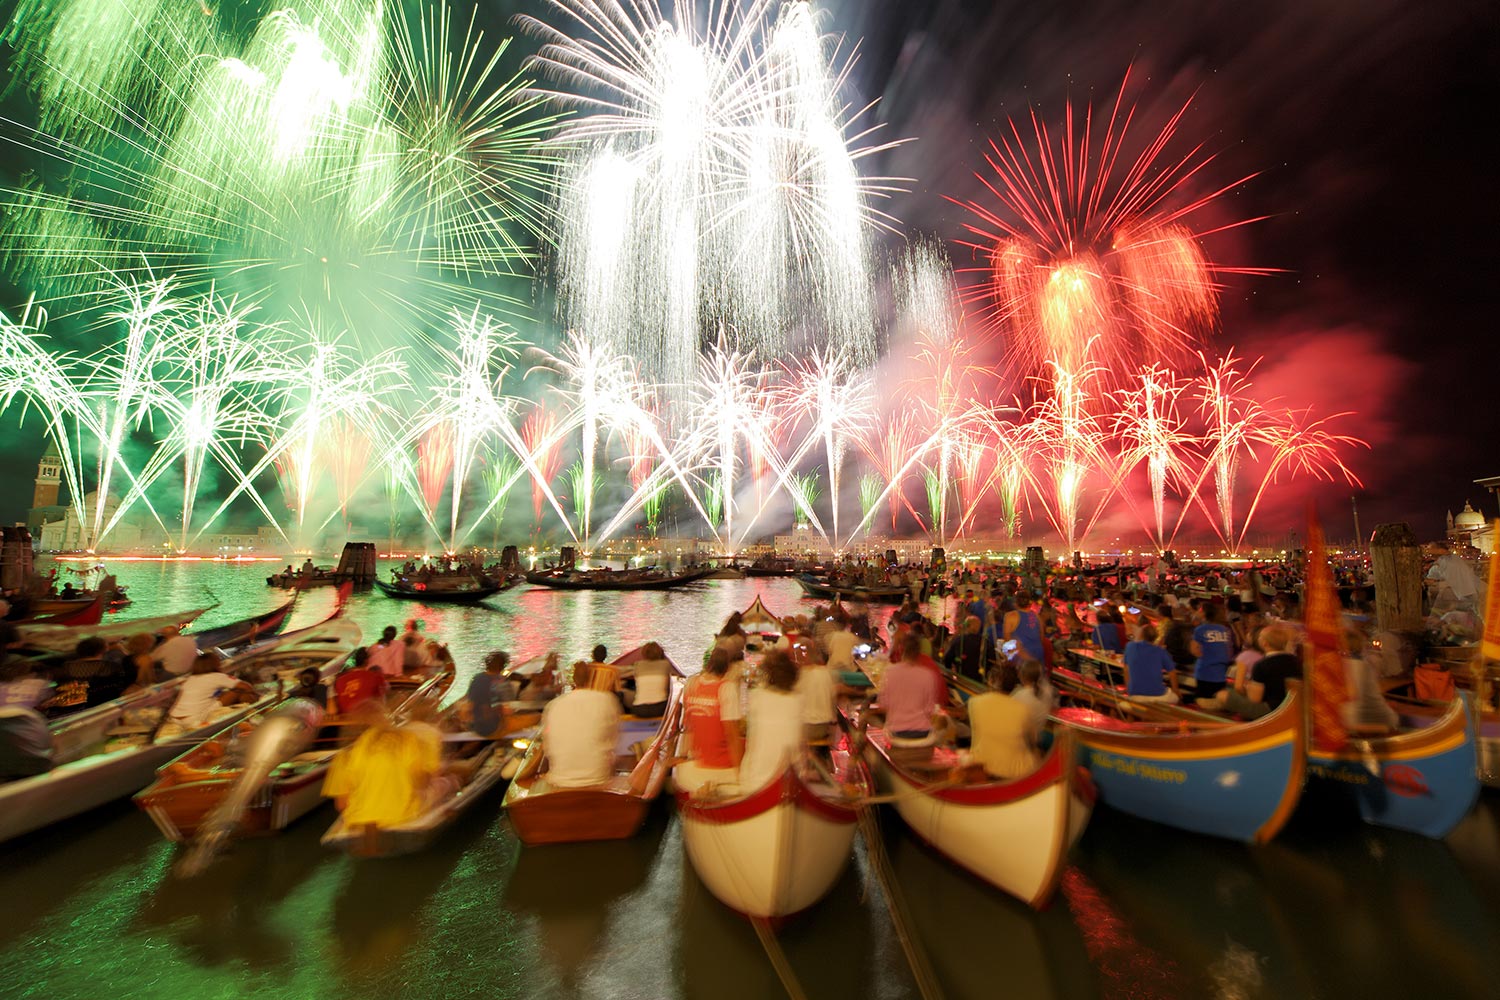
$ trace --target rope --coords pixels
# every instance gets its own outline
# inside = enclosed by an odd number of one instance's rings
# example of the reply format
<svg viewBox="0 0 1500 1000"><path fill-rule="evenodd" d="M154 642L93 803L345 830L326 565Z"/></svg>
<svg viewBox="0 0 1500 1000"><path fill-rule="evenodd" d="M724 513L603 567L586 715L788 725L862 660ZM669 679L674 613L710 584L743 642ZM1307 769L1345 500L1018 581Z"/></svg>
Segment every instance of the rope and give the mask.
<svg viewBox="0 0 1500 1000"><path fill-rule="evenodd" d="M751 923L755 930L758 938L784 989L791 1000L807 1000L807 996L798 979L768 920L761 918L752 918Z"/></svg>

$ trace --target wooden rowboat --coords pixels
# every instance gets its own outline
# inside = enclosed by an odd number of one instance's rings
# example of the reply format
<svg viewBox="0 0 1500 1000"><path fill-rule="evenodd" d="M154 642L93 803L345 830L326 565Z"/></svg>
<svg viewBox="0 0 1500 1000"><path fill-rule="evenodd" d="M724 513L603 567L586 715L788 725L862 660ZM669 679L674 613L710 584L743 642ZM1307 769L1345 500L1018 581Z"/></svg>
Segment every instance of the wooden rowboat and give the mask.
<svg viewBox="0 0 1500 1000"><path fill-rule="evenodd" d="M263 782L257 789L240 789L247 772L243 762L226 763L226 751L232 741L250 738L260 718L250 717L226 727L157 771L156 781L134 797L135 804L148 814L166 839L175 842L192 839L233 791L249 797L234 829L236 835L272 833L281 830L322 803L321 783L337 747L332 745L316 746L276 765L258 778ZM359 643L358 629L316 653L325 658L316 667L324 679L334 676ZM403 698L402 702L447 688L452 678L451 671L428 680L423 686Z"/></svg>
<svg viewBox="0 0 1500 1000"><path fill-rule="evenodd" d="M716 571L712 566L671 575L656 571L550 571L525 573L525 581L531 585L564 590L658 590L675 588L707 578Z"/></svg>
<svg viewBox="0 0 1500 1000"><path fill-rule="evenodd" d="M909 588L904 585L883 585L871 587L853 584L834 583L805 573L796 578L806 597L825 600L840 599L866 603L903 603L910 594Z"/></svg>
<svg viewBox="0 0 1500 1000"><path fill-rule="evenodd" d="M0 842L38 829L131 794L151 783L158 767L194 747L215 732L279 701L277 687L284 685L283 670L294 674L308 664L305 658L285 655L282 640L272 639L225 662L222 670L264 678L258 699L191 730L173 731L161 721L177 698L180 677L65 717L51 727L55 766L46 773L0 784ZM317 637L298 633L304 649ZM337 627L350 627L352 623L336 622Z"/></svg>
<svg viewBox="0 0 1500 1000"><path fill-rule="evenodd" d="M686 853L700 879L719 900L736 911L751 918L780 919L808 909L829 892L847 866L857 825L860 797L868 796L873 783L861 760L849 752L847 740L831 750L829 767L825 773L806 760L790 767L763 788L746 795L729 798L698 797L679 790L675 794Z"/></svg>
<svg viewBox="0 0 1500 1000"><path fill-rule="evenodd" d="M1037 769L1024 777L1006 781L965 779L957 754L949 748L893 749L883 728L867 727L865 756L881 793L893 797L893 805L910 829L948 859L993 886L1037 909L1049 903L1062 876L1066 854L1085 829L1096 795L1088 776L1077 765L1077 737L1063 729Z"/></svg>
<svg viewBox="0 0 1500 1000"><path fill-rule="evenodd" d="M628 715L621 720L616 747L615 775L604 784L582 788L557 788L550 785L544 772L545 742L541 737L530 744L517 776L506 791L505 805L512 828L525 845L534 845L629 838L639 830L653 801L658 797L668 777L670 752L682 721L682 684L674 679L669 703L662 719L637 719ZM632 748L645 740L650 741L638 759Z"/></svg>
<svg viewBox="0 0 1500 1000"><path fill-rule="evenodd" d="M1084 759L1104 804L1126 813L1188 831L1255 843L1266 843L1280 831L1300 800L1306 772L1306 753L1302 705L1297 691L1289 691L1286 700L1274 711L1254 722L1155 723L1123 722L1089 709L1072 707L1059 710L1054 716L1076 734L1085 751Z"/></svg>
<svg viewBox="0 0 1500 1000"><path fill-rule="evenodd" d="M471 579L466 579L461 585L449 580L443 580L390 583L379 580L374 581L378 589L388 597L415 600L431 603L476 603L504 590L507 586L477 582Z"/></svg>

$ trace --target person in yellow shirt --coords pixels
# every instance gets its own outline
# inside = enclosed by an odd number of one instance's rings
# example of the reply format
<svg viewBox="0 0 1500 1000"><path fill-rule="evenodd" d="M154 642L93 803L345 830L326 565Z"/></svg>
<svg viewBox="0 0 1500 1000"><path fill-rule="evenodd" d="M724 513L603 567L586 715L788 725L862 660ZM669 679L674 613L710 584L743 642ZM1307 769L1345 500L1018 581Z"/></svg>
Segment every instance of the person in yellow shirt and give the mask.
<svg viewBox="0 0 1500 1000"><path fill-rule="evenodd" d="M1007 663L989 672L990 691L973 697L966 703L972 738L968 762L981 766L989 777L1006 780L1022 777L1035 769L1040 762L1032 741L1032 713L1025 704L1010 695L1020 683L1016 669Z"/></svg>
<svg viewBox="0 0 1500 1000"><path fill-rule="evenodd" d="M427 808L443 771L440 734L430 725L395 726L378 705L367 703L368 727L356 741L334 758L324 783L323 796L333 798L347 827L395 827L416 818Z"/></svg>

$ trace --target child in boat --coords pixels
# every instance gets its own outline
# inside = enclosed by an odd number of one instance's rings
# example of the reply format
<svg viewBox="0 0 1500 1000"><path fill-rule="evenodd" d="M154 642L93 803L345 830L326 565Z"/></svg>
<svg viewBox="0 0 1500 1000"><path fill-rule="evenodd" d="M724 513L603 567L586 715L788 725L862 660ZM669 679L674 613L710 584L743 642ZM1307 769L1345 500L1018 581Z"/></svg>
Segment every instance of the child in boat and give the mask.
<svg viewBox="0 0 1500 1000"><path fill-rule="evenodd" d="M714 649L703 671L689 680L684 691L684 740L679 749L683 755L674 771L674 780L678 788L690 794L713 788L724 793L737 790L738 771L744 750L744 739L739 726L742 715L738 686L727 678L731 660L726 649Z"/></svg>

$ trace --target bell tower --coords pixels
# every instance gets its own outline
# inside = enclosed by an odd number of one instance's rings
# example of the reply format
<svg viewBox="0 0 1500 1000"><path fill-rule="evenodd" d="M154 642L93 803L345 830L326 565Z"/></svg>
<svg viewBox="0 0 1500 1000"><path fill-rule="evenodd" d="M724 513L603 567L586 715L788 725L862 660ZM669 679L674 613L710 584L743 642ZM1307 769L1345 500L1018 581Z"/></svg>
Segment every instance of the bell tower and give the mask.
<svg viewBox="0 0 1500 1000"><path fill-rule="evenodd" d="M61 480L61 456L56 444L49 439L48 446L39 463L34 489L32 508L38 508L55 506L58 502Z"/></svg>

